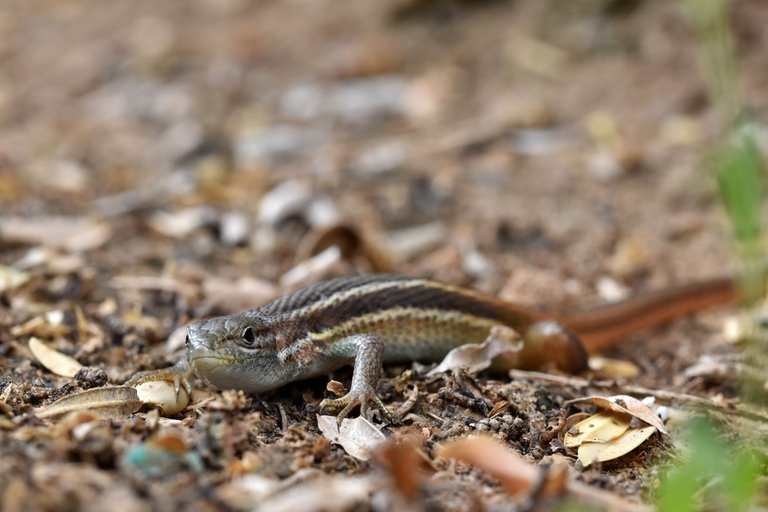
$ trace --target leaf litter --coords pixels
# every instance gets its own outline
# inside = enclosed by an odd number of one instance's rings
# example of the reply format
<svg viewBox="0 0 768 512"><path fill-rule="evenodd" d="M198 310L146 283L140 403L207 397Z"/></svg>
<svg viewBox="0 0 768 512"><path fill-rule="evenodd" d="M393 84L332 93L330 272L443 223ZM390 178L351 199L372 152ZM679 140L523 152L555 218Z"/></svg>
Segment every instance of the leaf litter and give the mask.
<svg viewBox="0 0 768 512"><path fill-rule="evenodd" d="M709 109L679 109L698 93L698 84L677 65L689 45L667 45L645 55L641 69L620 44L608 57L593 49L618 26L631 49L642 26L674 27L664 34L677 43L679 19L661 4L615 16L600 6L573 19L567 11L465 2L374 4L345 12L351 22L340 26L327 8L303 17L289 1L254 4L210 3L216 23L194 9L140 5L132 24L112 4L88 1L74 23L49 24L49 17L10 5L5 13L19 43L0 65L16 78L12 87L0 89L0 115L24 121L0 128L9 151L0 164L0 446L0 502L4 510L50 510L62 503L104 511L119 503L136 510L175 510L192 507L285 510L312 507L341 510L395 504L391 509L508 509L511 499L543 504L543 496L574 495L567 472L545 476L555 493L524 485L512 494L501 484L504 468L480 469L514 452L540 476L542 463L575 463L563 440L569 424L561 410L591 384L554 374L561 382L503 377L484 369L493 358L486 354L452 363L452 371L426 377L429 367L401 363L385 370L379 392L401 421L378 432L388 439L363 462L320 432L316 415L324 383L311 380L259 395L195 389L192 403L168 420L129 387L86 388L173 362L167 347L182 349L186 322L255 306L294 288L326 277L389 269L496 293L524 273L537 273L523 289L524 303L572 311L600 301L594 296L720 271L726 264L715 222L698 206L710 192L699 188L691 143L667 140L667 119L703 130ZM697 362L691 354L727 352L707 323L691 322L616 349L638 366L602 367L601 374L667 390L673 402L679 389L728 406L733 401L734 375L725 372L714 381L684 370ZM634 497L650 488L649 465L664 449L647 443L642 453L568 472L623 499L605 507L632 510ZM31 361L28 341L31 336L74 355L86 367L74 377L59 377ZM497 444L468 446L484 458L467 465L437 455L444 442L478 434L494 436ZM550 50L568 47L568 89L527 75L563 73ZM597 74L616 80L616 88L602 88L600 111L591 104ZM734 10L744 34L760 28L759 17L743 16L748 2ZM358 44L355 34L372 28L386 53ZM543 68L508 46L518 41L550 61ZM637 197L660 199L658 211L639 214ZM583 38L585 18L611 29ZM639 437L651 427L633 418L626 430ZM355 57L340 64L331 49L353 48ZM118 41L127 61L117 63L106 49ZM427 36L436 25L449 36L436 45ZM472 56L471 77L454 55ZM673 226L681 216L695 219L684 232ZM269 72L253 74L257 62L272 62ZM671 93L646 96L648 83ZM349 371L341 368L332 378L348 383ZM361 105L361 90L380 102ZM254 96L254 84L276 94ZM593 125L610 123L607 137ZM371 430L361 437L375 442L380 436ZM745 40L745 57L756 50ZM62 106L79 114L60 116ZM533 36L524 27L543 27Z"/></svg>

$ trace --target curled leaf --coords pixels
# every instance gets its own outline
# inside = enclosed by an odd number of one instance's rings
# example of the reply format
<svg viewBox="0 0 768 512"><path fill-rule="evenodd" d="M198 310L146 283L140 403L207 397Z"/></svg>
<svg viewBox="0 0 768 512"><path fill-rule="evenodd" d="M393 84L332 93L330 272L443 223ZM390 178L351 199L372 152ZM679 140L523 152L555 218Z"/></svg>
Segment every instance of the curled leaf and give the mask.
<svg viewBox="0 0 768 512"><path fill-rule="evenodd" d="M629 429L619 437L608 442L602 443L584 443L579 446L578 451L578 456L579 460L585 467L594 462L601 462L615 459L628 453L648 439L657 429L653 426L648 426L643 428L637 428Z"/></svg>
<svg viewBox="0 0 768 512"><path fill-rule="evenodd" d="M456 459L485 471L498 479L510 495L514 496L532 492L540 482L541 475L544 468L535 466L526 461L520 456L492 438L484 436L471 436L466 438L446 443L439 447L438 452L439 457ZM555 483L551 488L545 481L541 491L541 496L549 496L563 491L564 481L558 477L557 482L561 482L559 489Z"/></svg>
<svg viewBox="0 0 768 512"><path fill-rule="evenodd" d="M305 260L324 251L330 247L338 247L342 257L347 260L360 259L367 262L373 272L392 272L394 268L393 258L382 244L378 243L369 233L365 233L355 225L349 224L336 223L331 225L318 227L307 235L297 251L299 261Z"/></svg>
<svg viewBox="0 0 768 512"><path fill-rule="evenodd" d="M571 448L579 446L583 443L601 443L608 442L621 436L629 429L632 418L629 414L611 412L601 412L585 419L577 423L567 431L563 441L565 446Z"/></svg>
<svg viewBox="0 0 768 512"><path fill-rule="evenodd" d="M652 409L636 398L626 395L615 395L609 397L595 396L576 399L570 401L565 404L570 405L588 404L603 409L628 414L656 428L663 434L668 434L661 420L658 416Z"/></svg>
<svg viewBox="0 0 768 512"><path fill-rule="evenodd" d="M429 376L461 368L467 368L472 374L488 368L496 358L503 358L504 366L514 366L518 359L521 346L520 341L510 329L504 327L494 326L486 340L479 344L465 344L451 350L437 366L429 372Z"/></svg>

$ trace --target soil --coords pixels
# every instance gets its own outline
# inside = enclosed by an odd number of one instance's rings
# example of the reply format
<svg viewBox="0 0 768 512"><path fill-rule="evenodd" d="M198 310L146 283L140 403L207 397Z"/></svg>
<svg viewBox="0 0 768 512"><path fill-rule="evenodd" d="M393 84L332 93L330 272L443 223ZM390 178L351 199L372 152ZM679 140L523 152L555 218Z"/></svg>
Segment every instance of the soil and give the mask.
<svg viewBox="0 0 768 512"><path fill-rule="evenodd" d="M508 510L520 499L485 471L437 456L440 444L479 432L488 433L532 464L566 461L574 478L614 494L624 504L647 502L658 479L656 466L673 452L669 438L658 435L622 459L583 467L561 441L568 400L596 392L573 382L456 371L428 378L423 364L386 367L379 396L402 420L381 428L390 442L414 443L426 468L413 494L397 483L399 473L415 471L379 456L363 462L323 436L316 421L328 378L299 382L268 393L211 392L168 419L150 407L103 417L83 409L55 421L35 418L34 410L83 390L122 382L137 371L164 367L183 354L183 326L191 320L253 308L299 286L339 275L383 271L433 278L553 311L577 311L653 289L730 274L732 244L709 163L721 129L699 65L696 40L679 3L662 0L495 1L487 0L379 0L366 2L217 0L105 2L90 0L5 1L0 17L0 339L0 510L16 510L295 510L420 509ZM604 354L633 364L640 373L623 384L723 401L736 397L735 374L686 372L703 361L729 365L739 350L722 336L722 321L736 310L725 308L634 335ZM731 2L732 26L743 101L756 116L766 108L768 13L760 0ZM56 376L30 353L29 337L38 337L88 368L73 378ZM343 369L331 377L348 386L352 370ZM530 494L528 503L545 509L551 502Z"/></svg>

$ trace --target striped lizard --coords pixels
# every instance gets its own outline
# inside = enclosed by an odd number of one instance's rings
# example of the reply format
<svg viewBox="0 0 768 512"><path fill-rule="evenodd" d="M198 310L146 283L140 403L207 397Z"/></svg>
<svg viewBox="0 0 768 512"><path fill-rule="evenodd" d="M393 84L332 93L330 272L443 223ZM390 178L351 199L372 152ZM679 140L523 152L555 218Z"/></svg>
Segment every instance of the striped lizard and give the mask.
<svg viewBox="0 0 768 512"><path fill-rule="evenodd" d="M343 418L359 405L363 416L371 404L389 415L375 391L384 363L439 360L453 348L466 343L482 343L493 326L507 326L520 334L524 340L519 359L521 368L536 368L550 361L565 371L576 372L587 368L587 353L613 344L633 333L735 298L734 286L729 279L714 280L651 293L575 315L556 316L507 302L490 295L434 281L393 275L363 275L329 280L295 291L261 307L241 313L194 322L187 327L187 357L171 368L139 372L127 382L130 386L151 380L171 380L188 387L192 374L211 387L258 392L273 389L294 381L326 374L348 364L354 364L350 391L341 398L323 400L320 407L338 411L338 418Z"/></svg>

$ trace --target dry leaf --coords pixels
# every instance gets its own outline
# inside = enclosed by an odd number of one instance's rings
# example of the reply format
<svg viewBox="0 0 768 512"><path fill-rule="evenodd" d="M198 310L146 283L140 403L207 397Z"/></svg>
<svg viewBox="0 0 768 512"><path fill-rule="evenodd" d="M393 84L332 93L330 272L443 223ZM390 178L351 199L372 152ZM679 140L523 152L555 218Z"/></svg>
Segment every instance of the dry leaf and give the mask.
<svg viewBox="0 0 768 512"><path fill-rule="evenodd" d="M378 243L369 233L365 233L354 225L344 224L335 224L328 226L322 226L313 230L305 236L297 250L297 260L302 261L320 253L331 247L338 247L344 259L351 260L358 257L368 263L372 271L376 273L390 272L394 270L393 258L382 244Z"/></svg>
<svg viewBox="0 0 768 512"><path fill-rule="evenodd" d="M112 231L109 225L83 217L40 217L32 218L10 217L1 217L0 222L0 240L10 243L38 245L61 249L71 252L78 252L94 249L104 244L112 236Z"/></svg>
<svg viewBox="0 0 768 512"><path fill-rule="evenodd" d="M391 477L394 488L407 499L414 499L419 493L423 482L425 478L424 469L430 469L433 473L435 470L428 457L420 448L416 436L398 441L390 441L384 444L376 453L376 460L386 468Z"/></svg>
<svg viewBox="0 0 768 512"><path fill-rule="evenodd" d="M320 512L350 510L364 510L370 507L371 496L382 486L373 476L319 475L312 474L299 480L289 478L281 481L271 480L255 475L247 475L224 484L217 488L216 495L231 508L237 510L267 510L271 512Z"/></svg>
<svg viewBox="0 0 768 512"><path fill-rule="evenodd" d="M599 356L591 356L589 359L589 368L594 371L598 372L610 378L617 379L631 379L640 375L640 370L638 366L629 361L607 358Z"/></svg>
<svg viewBox="0 0 768 512"><path fill-rule="evenodd" d="M637 399L627 395L615 395L610 397L595 396L576 399L566 402L566 405L589 404L605 410L609 410L621 413L625 413L641 420L648 424L652 425L664 434L668 434L661 420L654 411Z"/></svg>
<svg viewBox="0 0 768 512"><path fill-rule="evenodd" d="M29 349L40 364L53 373L62 377L73 378L83 366L73 358L62 353L56 350L38 338L32 337L29 341Z"/></svg>
<svg viewBox="0 0 768 512"><path fill-rule="evenodd" d="M297 218L302 220L309 226L314 227L336 223L342 217L331 198L319 192L304 182L296 180L288 180L282 182L273 188L261 198L257 219L260 225L276 228L279 224L290 218Z"/></svg>
<svg viewBox="0 0 768 512"><path fill-rule="evenodd" d="M298 264L283 274L280 280L280 286L284 289L293 289L318 281L327 276L330 269L342 261L341 252L337 246L331 246L313 257Z"/></svg>
<svg viewBox="0 0 768 512"><path fill-rule="evenodd" d="M632 418L629 414L611 412L602 412L591 416L579 422L569 429L565 435L563 441L565 446L571 448L579 446L583 443L605 443L617 438L622 435L629 429Z"/></svg>
<svg viewBox="0 0 768 512"><path fill-rule="evenodd" d="M149 227L159 233L172 238L181 239L207 224L212 223L215 219L215 212L212 208L206 207L195 207L169 212L160 211L153 214L148 220Z"/></svg>
<svg viewBox="0 0 768 512"><path fill-rule="evenodd" d="M235 312L250 309L266 303L276 298L278 294L275 286L267 281L245 276L233 281L228 279L213 277L206 277L202 284L202 294L205 298L206 304L216 309Z"/></svg>
<svg viewBox="0 0 768 512"><path fill-rule="evenodd" d="M361 460L368 460L371 456L371 452L387 439L384 434L365 418L359 417L352 419L344 418L339 426L337 417L328 415L317 415L318 428L329 441L340 445L350 455Z"/></svg>
<svg viewBox="0 0 768 512"><path fill-rule="evenodd" d="M110 281L110 286L120 289L149 290L165 291L179 294L188 297L192 297L196 295L197 291L197 287L191 284L168 277L164 276L137 276L124 275L113 277Z"/></svg>
<svg viewBox="0 0 768 512"><path fill-rule="evenodd" d="M474 373L487 369L497 357L504 356L505 364L512 364L520 351L521 343L512 330L504 327L494 326L485 341L480 344L466 344L452 349L444 358L440 364L429 372L429 376L461 368L467 368L469 372Z"/></svg>
<svg viewBox="0 0 768 512"><path fill-rule="evenodd" d="M0 293L18 288L28 282L31 278L30 274L5 265L0 265Z"/></svg>
<svg viewBox="0 0 768 512"><path fill-rule="evenodd" d="M127 386L114 386L91 389L72 395L63 398L46 407L36 409L35 414L38 418L45 419L57 418L74 411L90 411L103 418L112 418L117 419L124 418L141 408L142 403L139 399L135 389Z"/></svg>
<svg viewBox="0 0 768 512"><path fill-rule="evenodd" d="M514 496L532 491L539 481L542 469L527 462L519 455L514 453L494 439L484 436L471 436L466 438L445 443L439 446L437 453L439 457L456 459L485 471L498 479L510 495Z"/></svg>
<svg viewBox="0 0 768 512"><path fill-rule="evenodd" d="M43 316L34 317L23 324L13 327L10 332L14 336L19 337L28 335L32 335L47 338L56 338L65 336L69 334L70 330L69 326L63 324L63 313L60 310L48 312Z"/></svg>
<svg viewBox="0 0 768 512"><path fill-rule="evenodd" d="M163 416L173 416L186 408L189 403L189 395L184 387L180 386L177 393L176 387L174 383L169 381L148 381L136 386L137 397L143 402L157 406Z"/></svg>
<svg viewBox="0 0 768 512"><path fill-rule="evenodd" d="M471 436L460 440L447 442L437 447L437 452L440 457L453 458L476 467L487 472L499 480L510 495L514 496L536 492L536 496L547 497L566 493L573 497L607 510L638 511L649 511L649 507L625 501L609 492L568 479L567 468L550 467L549 473L543 473L546 469L529 463L498 441L486 436ZM545 482L541 481L542 476L546 477Z"/></svg>
<svg viewBox="0 0 768 512"><path fill-rule="evenodd" d="M594 462L601 462L615 459L628 453L648 439L657 429L653 426L649 426L642 428L637 428L629 429L619 437L606 443L584 443L579 446L578 453L578 457L583 466L587 466Z"/></svg>

